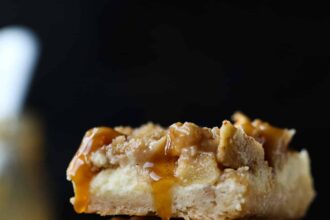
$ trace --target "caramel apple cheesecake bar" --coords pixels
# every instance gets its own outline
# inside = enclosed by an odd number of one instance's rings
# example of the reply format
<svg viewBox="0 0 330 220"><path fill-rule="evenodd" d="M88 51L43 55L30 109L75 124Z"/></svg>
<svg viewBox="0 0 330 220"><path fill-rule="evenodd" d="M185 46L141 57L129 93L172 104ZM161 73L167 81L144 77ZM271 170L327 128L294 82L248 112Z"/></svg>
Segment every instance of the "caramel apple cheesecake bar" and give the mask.
<svg viewBox="0 0 330 220"><path fill-rule="evenodd" d="M173 124L167 128L151 123L145 124L138 128L124 127L117 127L113 128L103 127L94 128L86 132L80 147L71 162L67 170L67 177L73 184L75 194L71 201L77 213L97 213L101 215L158 216L164 220L172 218L182 218L186 220L222 220L247 218L288 219L295 219L303 217L315 195L310 169L309 155L306 150L298 152L289 149L288 146L295 132L293 129L280 129L258 119L252 121L240 112L233 115L234 123L224 120L221 127L205 128L189 122Z"/></svg>

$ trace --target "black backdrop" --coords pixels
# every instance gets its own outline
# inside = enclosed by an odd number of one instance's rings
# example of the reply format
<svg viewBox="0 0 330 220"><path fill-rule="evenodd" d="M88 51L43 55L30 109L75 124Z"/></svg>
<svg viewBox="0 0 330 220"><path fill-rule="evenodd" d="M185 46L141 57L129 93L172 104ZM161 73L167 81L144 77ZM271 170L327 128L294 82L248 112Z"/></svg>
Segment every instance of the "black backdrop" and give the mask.
<svg viewBox="0 0 330 220"><path fill-rule="evenodd" d="M328 32L330 21L325 5L313 4L284 4L274 1L256 1L243 3L236 1L206 1L195 3L177 3L173 1L154 1L100 0L96 1L84 0L78 1L0 0L0 27L13 24L26 25L35 31L42 41L42 54L26 105L37 112L45 123L47 136L46 165L50 176L51 190L58 219L104 219L96 216L79 216L74 213L68 199L72 194L72 187L65 179L65 169L78 146L84 131L93 126L127 124L135 126L150 120L166 125L176 121L192 121L205 126L219 125L223 119L229 118L235 110L240 110L252 117L260 117L276 125L297 128L297 134L292 144L296 149L307 148L311 155L316 188L318 195L310 210L306 219L317 219L325 214L325 206L329 193L327 176L328 158L329 107L330 65L330 37Z"/></svg>

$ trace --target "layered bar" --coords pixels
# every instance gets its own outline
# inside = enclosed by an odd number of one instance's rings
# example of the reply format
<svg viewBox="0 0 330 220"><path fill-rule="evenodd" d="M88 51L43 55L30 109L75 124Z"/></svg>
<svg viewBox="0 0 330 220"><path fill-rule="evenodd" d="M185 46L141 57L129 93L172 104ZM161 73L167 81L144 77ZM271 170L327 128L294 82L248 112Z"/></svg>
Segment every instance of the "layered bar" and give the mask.
<svg viewBox="0 0 330 220"><path fill-rule="evenodd" d="M293 129L280 129L258 119L253 121L241 113L235 113L232 122L225 120L220 127L206 128L189 122L173 124L167 128L151 123L145 124L138 128L125 127L121 126L113 128L103 127L94 128L86 132L80 147L71 162L67 170L67 177L73 184L75 194L71 201L77 213L97 213L101 215L157 216L164 220L172 218L182 218L186 220L222 220L247 218L280 219L296 219L304 216L315 195L310 169L310 163L307 151L297 152L287 148L295 132Z"/></svg>

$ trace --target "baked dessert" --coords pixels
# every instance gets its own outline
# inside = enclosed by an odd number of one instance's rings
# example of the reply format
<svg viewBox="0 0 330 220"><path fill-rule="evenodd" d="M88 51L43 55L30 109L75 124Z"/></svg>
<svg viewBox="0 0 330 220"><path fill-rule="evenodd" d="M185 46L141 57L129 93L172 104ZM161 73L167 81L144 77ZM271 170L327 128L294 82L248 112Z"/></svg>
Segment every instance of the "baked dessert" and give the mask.
<svg viewBox="0 0 330 220"><path fill-rule="evenodd" d="M251 121L247 116L237 112L233 117L234 123L225 120L220 127L209 128L201 127L189 122L173 124L166 129L156 124L148 123L138 128L124 127L109 128L105 127L94 128L86 132L79 149L67 169L67 177L73 184L75 195L71 200L77 213L97 213L101 215L158 216L165 220L172 218L181 218L195 220L220 220L250 218L285 219L295 219L303 217L315 195L312 178L310 172L310 163L307 151L296 152L287 148L295 132L291 129L280 129L260 120Z"/></svg>

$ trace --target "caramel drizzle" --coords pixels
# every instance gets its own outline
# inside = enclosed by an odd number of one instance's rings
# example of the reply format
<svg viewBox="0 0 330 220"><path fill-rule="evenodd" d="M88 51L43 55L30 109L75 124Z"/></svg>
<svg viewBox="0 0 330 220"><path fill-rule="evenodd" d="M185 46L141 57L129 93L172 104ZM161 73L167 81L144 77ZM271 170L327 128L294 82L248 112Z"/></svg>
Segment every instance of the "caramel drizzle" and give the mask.
<svg viewBox="0 0 330 220"><path fill-rule="evenodd" d="M151 175L157 175L156 178L159 177L159 179L155 179L155 176L153 178L151 183L154 202L154 207L158 216L159 216L164 220L169 220L172 214L172 190L173 186L176 182L176 179L174 175L175 164L177 159L169 157L163 157L163 159L159 158L157 160L153 161L154 165L151 169Z"/></svg>
<svg viewBox="0 0 330 220"><path fill-rule="evenodd" d="M157 216L158 216L163 220L169 220L172 215L172 193L173 187L177 181L174 174L176 163L178 157L172 153L172 142L170 137L168 135L166 145L161 151L154 155L149 162L145 163L147 169L149 172L151 179L151 185L152 193L154 204L154 208Z"/></svg>
<svg viewBox="0 0 330 220"><path fill-rule="evenodd" d="M100 127L98 128L94 128L87 131L84 137L81 145L70 164L67 171L68 177L72 180L74 187L75 195L73 204L74 208L77 213L82 213L87 211L89 200L89 189L90 183L92 179L97 173L97 171L93 171L92 166L89 161L89 156L94 152L103 146L111 143L113 138L121 134L110 128L104 127Z"/></svg>

